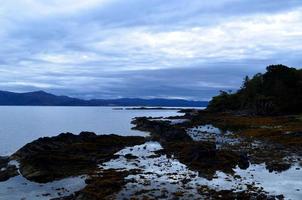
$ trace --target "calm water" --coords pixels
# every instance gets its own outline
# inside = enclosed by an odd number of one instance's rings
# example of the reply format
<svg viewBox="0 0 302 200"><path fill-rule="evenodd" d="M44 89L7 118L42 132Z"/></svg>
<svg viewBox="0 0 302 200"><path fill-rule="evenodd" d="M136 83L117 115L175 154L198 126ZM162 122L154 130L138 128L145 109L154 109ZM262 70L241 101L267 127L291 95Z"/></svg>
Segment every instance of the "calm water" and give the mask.
<svg viewBox="0 0 302 200"><path fill-rule="evenodd" d="M49 136L54 136L64 132L80 133L82 131L92 131L98 134L110 134L112 133L125 136L126 135L138 135L143 136L147 134L139 131L131 130L132 125L130 124L132 117L145 116L150 116L155 117L164 116L179 115L176 110L115 110L111 107L34 107L28 106L24 107L16 106L1 107L0 105L0 155L9 155L27 143L32 141L40 137Z"/></svg>

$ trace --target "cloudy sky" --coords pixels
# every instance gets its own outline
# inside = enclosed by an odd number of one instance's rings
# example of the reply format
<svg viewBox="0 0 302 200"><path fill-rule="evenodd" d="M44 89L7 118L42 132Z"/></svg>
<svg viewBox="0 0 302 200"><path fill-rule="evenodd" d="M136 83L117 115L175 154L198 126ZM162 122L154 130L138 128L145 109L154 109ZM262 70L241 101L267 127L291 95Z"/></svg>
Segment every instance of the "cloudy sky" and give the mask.
<svg viewBox="0 0 302 200"><path fill-rule="evenodd" d="M244 76L264 71L267 65L280 63L295 67L301 66L302 56L302 0L296 0L149 0L2 0L0 6L0 90L7 90L19 92L38 90L84 98L153 97L180 98L202 100L209 99L220 90L235 89L239 87Z"/></svg>

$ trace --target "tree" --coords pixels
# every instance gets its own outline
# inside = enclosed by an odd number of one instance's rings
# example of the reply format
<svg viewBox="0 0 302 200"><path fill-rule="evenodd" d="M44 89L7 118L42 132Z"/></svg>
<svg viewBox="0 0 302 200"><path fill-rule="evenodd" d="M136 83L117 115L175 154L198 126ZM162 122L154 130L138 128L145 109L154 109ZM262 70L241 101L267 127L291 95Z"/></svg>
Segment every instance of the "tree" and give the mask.
<svg viewBox="0 0 302 200"><path fill-rule="evenodd" d="M241 88L235 93L228 93L223 91L217 96L213 98L209 105L208 109L213 111L244 110L257 114L277 114L302 113L302 70L298 70L294 68L290 68L284 65L271 65L266 68L267 72L263 74L259 73L255 75L250 79L247 75L244 79Z"/></svg>

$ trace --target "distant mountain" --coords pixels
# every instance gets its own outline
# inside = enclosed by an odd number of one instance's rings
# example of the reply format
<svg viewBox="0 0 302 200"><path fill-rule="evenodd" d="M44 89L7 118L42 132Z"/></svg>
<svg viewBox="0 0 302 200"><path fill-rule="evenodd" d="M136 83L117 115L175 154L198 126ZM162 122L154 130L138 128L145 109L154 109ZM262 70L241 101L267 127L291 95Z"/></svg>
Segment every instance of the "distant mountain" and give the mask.
<svg viewBox="0 0 302 200"><path fill-rule="evenodd" d="M76 98L72 98L67 96L59 96L44 92L45 91L39 91L24 93L17 93L5 91L0 91L0 105L36 106L155 106L178 107L203 107L207 106L208 102L204 101L193 101L177 99L162 99L158 98L154 99L127 98L113 99L99 99L85 100Z"/></svg>

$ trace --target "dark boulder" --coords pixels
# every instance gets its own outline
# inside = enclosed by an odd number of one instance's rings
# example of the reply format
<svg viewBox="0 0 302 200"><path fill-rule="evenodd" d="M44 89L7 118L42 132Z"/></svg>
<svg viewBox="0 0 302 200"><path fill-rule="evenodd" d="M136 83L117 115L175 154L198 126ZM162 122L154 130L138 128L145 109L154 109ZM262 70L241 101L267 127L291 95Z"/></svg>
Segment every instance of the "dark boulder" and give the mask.
<svg viewBox="0 0 302 200"><path fill-rule="evenodd" d="M129 160L137 159L139 157L132 155L134 154L126 154L124 157Z"/></svg>
<svg viewBox="0 0 302 200"><path fill-rule="evenodd" d="M270 172L282 172L288 170L291 166L291 164L280 161L280 162L276 160L277 161L274 161L267 163L266 167L269 171Z"/></svg>
<svg viewBox="0 0 302 200"><path fill-rule="evenodd" d="M9 161L9 157L4 157L0 156L0 169L7 166L7 165Z"/></svg>
<svg viewBox="0 0 302 200"><path fill-rule="evenodd" d="M7 181L9 179L18 175L18 171L16 166L12 165L8 165L4 168L0 169L0 182Z"/></svg>
<svg viewBox="0 0 302 200"><path fill-rule="evenodd" d="M125 137L114 135L99 135L89 132L83 132L78 135L76 135L69 133L64 133L54 137L47 137L36 140L26 145L16 152L12 157L20 162L20 171L23 176L29 180L43 183L72 176L89 173L91 171L95 170L100 163L107 161L114 157L114 153L122 149L127 146L131 146L141 144L146 140L142 137Z"/></svg>
<svg viewBox="0 0 302 200"><path fill-rule="evenodd" d="M192 141L190 142L175 142L177 143L172 142L162 143L166 153L171 156L173 156L181 162L188 166L189 169L196 171L198 171L200 175L208 179L212 179L216 172L217 171L222 171L226 173L233 173L236 166L239 165L246 167L246 163L242 161L242 159L238 153L228 150L216 149L215 143L207 142L198 142Z"/></svg>
<svg viewBox="0 0 302 200"><path fill-rule="evenodd" d="M250 165L249 159L247 154L245 153L241 153L239 157L239 161L238 165L240 169L247 169Z"/></svg>
<svg viewBox="0 0 302 200"><path fill-rule="evenodd" d="M150 118L144 117L139 117L134 119L131 123L136 125L134 129L136 129L142 131L146 131L150 132L152 137L156 140L162 142L177 142L177 141L181 142L188 141L192 141L192 139L186 132L185 128L172 125L168 122L167 121L151 120Z"/></svg>
<svg viewBox="0 0 302 200"><path fill-rule="evenodd" d="M9 157L0 157L0 182L2 182L8 180L10 178L18 175L17 167L13 165L10 165L9 162Z"/></svg>

